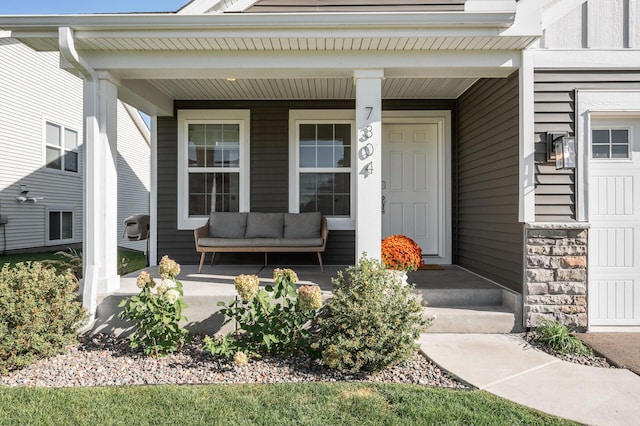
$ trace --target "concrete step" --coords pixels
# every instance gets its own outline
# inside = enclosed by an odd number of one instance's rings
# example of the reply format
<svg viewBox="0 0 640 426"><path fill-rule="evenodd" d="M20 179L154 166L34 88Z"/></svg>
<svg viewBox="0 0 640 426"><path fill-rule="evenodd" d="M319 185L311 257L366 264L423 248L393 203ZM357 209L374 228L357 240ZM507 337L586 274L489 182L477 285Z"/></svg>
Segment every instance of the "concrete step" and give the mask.
<svg viewBox="0 0 640 426"><path fill-rule="evenodd" d="M424 319L435 318L431 326L427 329L426 333L509 333L522 331L522 327L516 319L517 315L502 305L488 306L482 306L464 305L462 306L434 307L425 307L423 311Z"/></svg>
<svg viewBox="0 0 640 426"><path fill-rule="evenodd" d="M420 291L420 298L427 301L427 306L432 307L457 306L494 306L503 305L503 290L497 286L493 288L467 289L458 289L454 288L442 289L425 289Z"/></svg>

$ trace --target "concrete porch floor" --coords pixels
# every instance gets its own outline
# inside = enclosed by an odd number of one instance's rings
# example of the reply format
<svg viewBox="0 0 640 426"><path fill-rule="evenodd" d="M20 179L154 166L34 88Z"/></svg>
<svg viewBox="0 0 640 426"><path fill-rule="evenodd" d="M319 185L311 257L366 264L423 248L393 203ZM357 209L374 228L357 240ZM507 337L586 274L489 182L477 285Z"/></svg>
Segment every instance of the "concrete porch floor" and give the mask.
<svg viewBox="0 0 640 426"><path fill-rule="evenodd" d="M467 322L476 323L476 319L468 316L477 312L512 313L518 314L520 295L504 289L481 277L454 265L445 265L442 270L422 270L409 273L409 282L416 284L416 291L428 302L427 315L450 315L451 306L462 310ZM290 267L279 265L205 265L200 274L197 265L182 265L178 278L183 284L185 301L189 306L185 314L189 321L186 325L192 332L211 334L220 332L224 318L218 311L217 302L222 301L228 303L233 300L236 294L232 280L239 274L254 274L259 276L261 286L273 282L273 269ZM139 271L121 277L121 288L113 293L99 295L96 321L93 327L93 333L102 332L119 335L129 334L130 330L117 316L122 309L117 306L122 300L138 293L136 279ZM297 265L290 268L298 274L300 284L319 284L325 298L329 297L333 286L331 282L339 270L344 270L347 266L325 265L323 273L317 265ZM145 268L154 277L159 278L157 267ZM436 328L436 332L449 330Z"/></svg>

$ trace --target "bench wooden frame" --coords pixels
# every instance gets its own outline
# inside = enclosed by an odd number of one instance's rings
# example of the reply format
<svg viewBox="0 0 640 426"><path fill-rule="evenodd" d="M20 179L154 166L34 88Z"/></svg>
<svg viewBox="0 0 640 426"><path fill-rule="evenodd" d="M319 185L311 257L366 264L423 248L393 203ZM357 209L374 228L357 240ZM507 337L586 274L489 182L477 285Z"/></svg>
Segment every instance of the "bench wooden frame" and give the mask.
<svg viewBox="0 0 640 426"><path fill-rule="evenodd" d="M205 257L207 253L212 253L211 264L212 265L217 252L264 252L265 258L265 267L267 264L267 256L269 252L302 252L317 253L317 255L321 271L324 273L322 257L321 253L325 252L328 235L328 228L326 219L323 215L321 225L321 235L323 242L322 246L299 247L282 245L272 246L247 246L243 247L229 246L230 247L218 246L214 247L210 246L203 246L199 245L199 238L204 238L209 237L209 221L201 227L194 230L194 235L196 251L201 254L198 273L200 273L204 263Z"/></svg>

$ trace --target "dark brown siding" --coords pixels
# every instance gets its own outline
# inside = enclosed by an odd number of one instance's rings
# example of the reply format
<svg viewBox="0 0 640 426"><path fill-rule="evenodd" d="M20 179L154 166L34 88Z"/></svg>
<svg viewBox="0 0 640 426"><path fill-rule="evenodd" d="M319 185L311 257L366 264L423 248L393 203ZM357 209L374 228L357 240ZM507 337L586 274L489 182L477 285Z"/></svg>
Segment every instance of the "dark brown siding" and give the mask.
<svg viewBox="0 0 640 426"><path fill-rule="evenodd" d="M318 12L322 13L335 12L428 12L453 11L464 11L465 0L261 0L245 11L249 13L309 13Z"/></svg>
<svg viewBox="0 0 640 426"><path fill-rule="evenodd" d="M354 109L355 101L176 101L174 110L185 109L251 109L251 141L250 145L251 171L251 211L270 212L288 212L289 126L289 109ZM158 256L168 254L183 264L195 264L199 259L195 251L192 231L177 231L177 189L176 185L177 167L177 119L170 117L158 118ZM355 260L355 231L330 231L327 250L323 258L327 264L353 264ZM403 101L385 100L382 107L388 110L453 109L456 101L440 100L419 101L415 100ZM274 254L269 254L269 262L275 264L314 264L317 260L313 254ZM225 254L215 258L221 263L259 263L263 261L262 254Z"/></svg>
<svg viewBox="0 0 640 426"><path fill-rule="evenodd" d="M535 191L536 221L547 222L571 222L576 220L575 203L575 173L571 170L555 170L555 164L547 162L546 145L546 132L567 132L575 134L575 90L586 89L640 89L640 71L619 72L601 71L539 71L535 72L535 137L536 187Z"/></svg>
<svg viewBox="0 0 640 426"><path fill-rule="evenodd" d="M455 219L457 238L455 262L462 266L517 291L522 292L522 267L523 247L522 226L518 223L519 189L519 81L517 72L506 79L481 79L464 94L458 101L458 137L457 154L454 158L456 171L457 210Z"/></svg>

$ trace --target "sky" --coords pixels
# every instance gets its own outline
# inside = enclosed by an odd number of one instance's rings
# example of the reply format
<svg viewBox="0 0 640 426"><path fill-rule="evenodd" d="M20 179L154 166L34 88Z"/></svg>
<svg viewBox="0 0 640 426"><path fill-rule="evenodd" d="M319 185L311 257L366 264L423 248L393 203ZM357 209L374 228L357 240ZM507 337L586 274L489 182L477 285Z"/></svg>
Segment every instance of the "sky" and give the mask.
<svg viewBox="0 0 640 426"><path fill-rule="evenodd" d="M172 12L177 10L190 1L188 0L0 0L0 15L33 14L70 14L103 13L144 12Z"/></svg>

